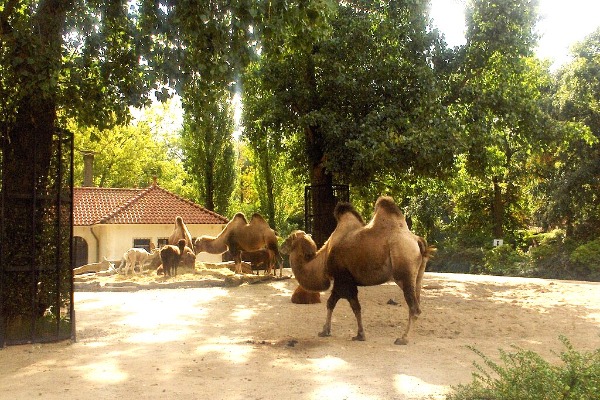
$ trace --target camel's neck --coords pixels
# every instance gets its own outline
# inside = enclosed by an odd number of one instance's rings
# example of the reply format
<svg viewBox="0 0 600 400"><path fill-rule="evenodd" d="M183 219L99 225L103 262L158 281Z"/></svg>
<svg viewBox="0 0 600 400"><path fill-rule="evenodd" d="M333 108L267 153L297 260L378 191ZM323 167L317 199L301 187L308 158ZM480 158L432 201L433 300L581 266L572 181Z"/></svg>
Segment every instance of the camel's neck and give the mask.
<svg viewBox="0 0 600 400"><path fill-rule="evenodd" d="M226 241L222 234L214 238L206 237L202 237L202 243L205 251L212 254L220 254L226 252L228 248Z"/></svg>
<svg viewBox="0 0 600 400"><path fill-rule="evenodd" d="M326 269L327 253L326 249L321 249L312 259L308 260L305 259L304 253L301 252L290 257L290 263L295 276L301 286L308 290L315 291L324 291L328 289L330 285L330 279L326 273Z"/></svg>

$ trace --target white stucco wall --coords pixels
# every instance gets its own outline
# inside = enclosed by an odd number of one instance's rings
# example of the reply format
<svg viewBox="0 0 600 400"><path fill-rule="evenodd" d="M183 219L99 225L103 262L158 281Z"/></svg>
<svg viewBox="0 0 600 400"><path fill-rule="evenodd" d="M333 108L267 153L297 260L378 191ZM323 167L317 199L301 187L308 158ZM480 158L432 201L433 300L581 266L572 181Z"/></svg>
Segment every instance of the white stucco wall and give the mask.
<svg viewBox="0 0 600 400"><path fill-rule="evenodd" d="M124 252L133 246L134 239L149 239L156 245L159 238L168 238L174 230L174 224L167 224L163 225L157 224L148 225L130 224L102 224L91 226L74 226L74 236L79 236L85 239L88 245L88 263L101 261L104 257L112 261L116 261L121 259ZM225 225L193 224L186 224L193 238L204 235L216 236L221 232ZM197 256L197 260L203 262L221 262L221 255L217 255L205 253L201 253Z"/></svg>

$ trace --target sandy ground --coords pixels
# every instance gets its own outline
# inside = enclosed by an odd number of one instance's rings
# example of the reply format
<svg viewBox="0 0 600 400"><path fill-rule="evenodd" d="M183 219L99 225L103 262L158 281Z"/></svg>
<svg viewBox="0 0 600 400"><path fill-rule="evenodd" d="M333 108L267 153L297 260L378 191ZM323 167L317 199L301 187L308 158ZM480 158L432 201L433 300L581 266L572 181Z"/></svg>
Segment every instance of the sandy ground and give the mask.
<svg viewBox="0 0 600 400"><path fill-rule="evenodd" d="M186 288L148 289L117 286L116 291L79 291L75 293L77 341L52 344L12 346L0 350L0 399L137 399L363 399L443 399L451 385L470 382L474 361L481 361L467 346L473 346L493 358L498 358L498 349L512 350L511 345L533 350L553 361L562 348L558 335L566 335L579 351L600 348L600 284L592 283L426 273L422 298L422 315L417 322L407 346L393 345L406 324L407 310L400 290L393 284L361 288L360 293L367 341L363 342L350 341L356 330L355 319L347 302L341 301L335 311L331 338L317 337L325 318L325 293L321 305L294 305L289 298L296 285L295 279L280 279L215 287L190 287L189 281L199 281L199 276L177 278L188 283ZM399 304L387 304L390 298Z"/></svg>

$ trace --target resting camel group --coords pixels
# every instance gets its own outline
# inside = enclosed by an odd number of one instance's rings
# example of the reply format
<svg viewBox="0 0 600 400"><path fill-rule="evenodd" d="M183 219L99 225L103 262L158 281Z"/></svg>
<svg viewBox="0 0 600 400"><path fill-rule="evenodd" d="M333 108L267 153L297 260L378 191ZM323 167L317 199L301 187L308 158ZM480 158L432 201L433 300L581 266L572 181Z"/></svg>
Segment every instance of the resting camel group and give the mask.
<svg viewBox="0 0 600 400"><path fill-rule="evenodd" d="M131 248L124 253L122 259L121 264L118 270L126 276L130 271L135 274L137 266L141 273L145 264L148 263L150 269L156 269L157 274L163 274L166 276L175 276L179 265L192 268L195 264L195 255L192 249L192 238L187 227L180 216L177 216L174 229L168 240L168 244L159 249L155 249L151 243L151 253L142 248Z"/></svg>

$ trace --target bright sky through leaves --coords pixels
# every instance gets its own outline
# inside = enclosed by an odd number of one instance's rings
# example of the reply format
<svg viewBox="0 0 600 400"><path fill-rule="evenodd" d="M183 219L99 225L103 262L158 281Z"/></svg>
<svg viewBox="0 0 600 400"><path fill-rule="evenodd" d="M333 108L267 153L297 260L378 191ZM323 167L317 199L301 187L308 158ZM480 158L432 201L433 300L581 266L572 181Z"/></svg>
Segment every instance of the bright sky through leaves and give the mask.
<svg viewBox="0 0 600 400"><path fill-rule="evenodd" d="M582 40L600 26L600 0L539 0L539 12L541 20L538 24L538 32L541 36L536 53L540 58L549 59L554 62L553 68L558 67L569 60L569 49L573 44ZM464 44L465 23L464 14L465 0L431 0L431 16L436 26L445 34L448 45L453 46Z"/></svg>

